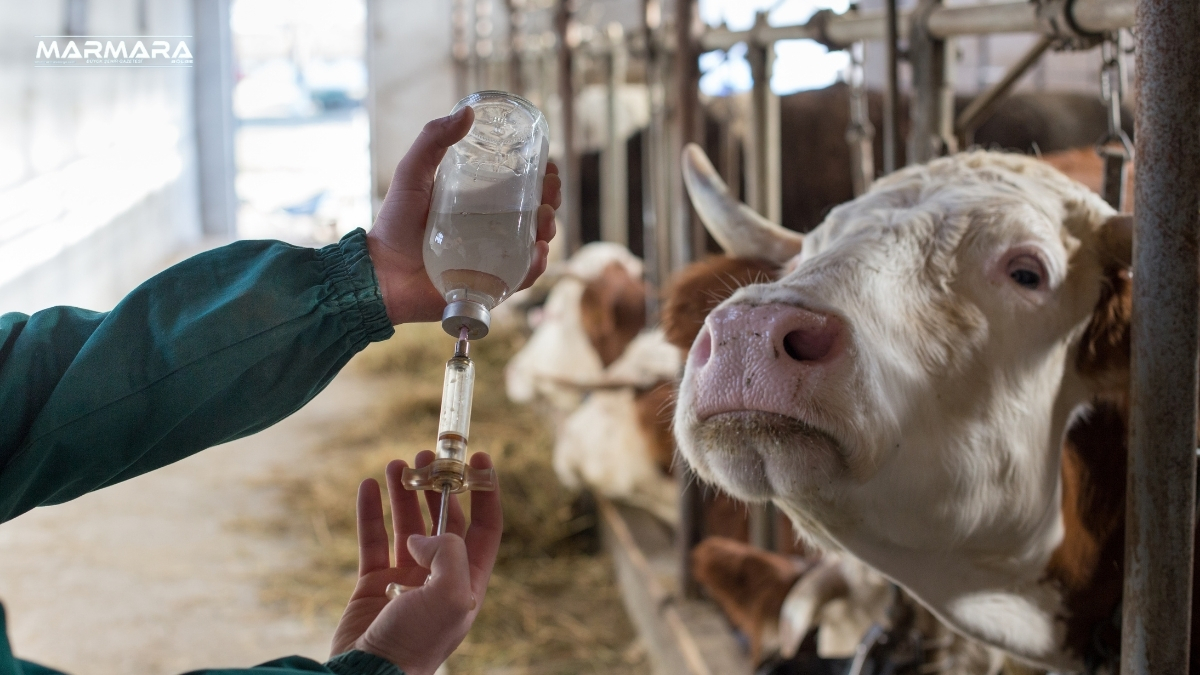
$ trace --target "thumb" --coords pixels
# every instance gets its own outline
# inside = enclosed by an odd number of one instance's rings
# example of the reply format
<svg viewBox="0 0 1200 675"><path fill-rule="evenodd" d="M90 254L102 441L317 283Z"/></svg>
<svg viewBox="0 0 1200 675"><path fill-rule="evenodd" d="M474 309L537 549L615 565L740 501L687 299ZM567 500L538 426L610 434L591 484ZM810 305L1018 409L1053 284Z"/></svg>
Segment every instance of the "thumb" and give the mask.
<svg viewBox="0 0 1200 675"><path fill-rule="evenodd" d="M408 538L408 549L417 563L421 566L430 569L430 579L421 589L429 593L435 593L450 604L459 605L464 613L474 608L475 601L471 593L469 565L464 539L452 533L438 536L428 537L413 535Z"/></svg>
<svg viewBox="0 0 1200 675"><path fill-rule="evenodd" d="M420 134L399 164L393 178L393 187L401 191L417 190L427 192L431 189L436 170L447 149L463 138L470 129L474 119L474 110L468 106L451 115L433 120L427 123Z"/></svg>

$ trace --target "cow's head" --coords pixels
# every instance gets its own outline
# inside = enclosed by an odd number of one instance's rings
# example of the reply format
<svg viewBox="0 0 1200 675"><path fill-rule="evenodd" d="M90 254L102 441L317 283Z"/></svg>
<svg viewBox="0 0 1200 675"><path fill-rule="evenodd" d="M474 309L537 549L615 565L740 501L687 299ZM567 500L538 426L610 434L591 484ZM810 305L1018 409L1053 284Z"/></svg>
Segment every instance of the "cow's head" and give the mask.
<svg viewBox="0 0 1200 675"><path fill-rule="evenodd" d="M685 177L694 205L717 240L737 255L769 259L786 271L777 281L744 286L709 314L690 351L674 421L681 453L700 476L747 500L775 500L813 540L851 551L917 593L961 628L986 639L988 610L974 608L996 600L975 591L1021 578L1032 585L1062 537L1059 464L1062 435L1070 414L1113 378L1077 371L1075 356L1112 269L1129 267L1131 224L1082 186L1032 157L984 152L965 153L902 170L877 182L867 194L837 208L803 240L733 201L703 154L693 146L684 153ZM1032 658L1046 659L1054 627L1030 625L1028 636L999 636L993 641Z"/></svg>

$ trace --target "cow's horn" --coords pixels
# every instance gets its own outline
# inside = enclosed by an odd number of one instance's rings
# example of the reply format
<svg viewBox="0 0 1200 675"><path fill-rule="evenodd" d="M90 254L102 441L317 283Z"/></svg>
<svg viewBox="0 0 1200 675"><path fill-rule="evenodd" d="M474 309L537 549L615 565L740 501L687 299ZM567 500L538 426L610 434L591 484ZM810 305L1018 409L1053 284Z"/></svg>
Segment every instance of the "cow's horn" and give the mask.
<svg viewBox="0 0 1200 675"><path fill-rule="evenodd" d="M701 148L695 144L688 144L683 151L682 165L685 184L694 207L709 232L726 253L732 256L763 259L782 264L801 251L803 236L771 222L731 196L727 187Z"/></svg>

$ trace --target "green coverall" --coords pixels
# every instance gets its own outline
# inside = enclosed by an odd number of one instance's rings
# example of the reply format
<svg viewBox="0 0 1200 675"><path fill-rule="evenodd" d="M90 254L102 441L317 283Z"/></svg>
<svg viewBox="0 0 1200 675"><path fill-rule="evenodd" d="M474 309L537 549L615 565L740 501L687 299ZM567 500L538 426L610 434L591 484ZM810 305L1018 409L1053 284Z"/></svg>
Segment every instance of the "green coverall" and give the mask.
<svg viewBox="0 0 1200 675"><path fill-rule="evenodd" d="M209 447L258 432L292 414L322 390L351 357L373 341L385 340L393 334L366 245L365 234L360 228L333 245L317 250L268 241L243 241L197 255L144 282L107 314L60 306L28 315L16 313L0 315L0 523L39 506L61 503L175 462ZM343 675L399 675L397 667L374 655L352 650L323 664L294 655L245 670L215 670L206 672L272 675L305 671ZM4 614L0 606L0 675L30 675L57 672L14 657L8 643Z"/></svg>

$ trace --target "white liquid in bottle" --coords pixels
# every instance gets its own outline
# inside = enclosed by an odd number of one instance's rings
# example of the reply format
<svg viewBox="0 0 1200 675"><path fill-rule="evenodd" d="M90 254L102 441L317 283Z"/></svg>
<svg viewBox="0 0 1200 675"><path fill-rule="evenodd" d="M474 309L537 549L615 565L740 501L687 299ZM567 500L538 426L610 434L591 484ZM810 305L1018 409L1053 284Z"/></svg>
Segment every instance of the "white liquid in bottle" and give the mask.
<svg viewBox="0 0 1200 675"><path fill-rule="evenodd" d="M491 309L518 288L530 268L536 224L536 210L493 213L444 213L431 211L427 223L428 244L424 250L425 267L435 286L449 302L471 300Z"/></svg>

